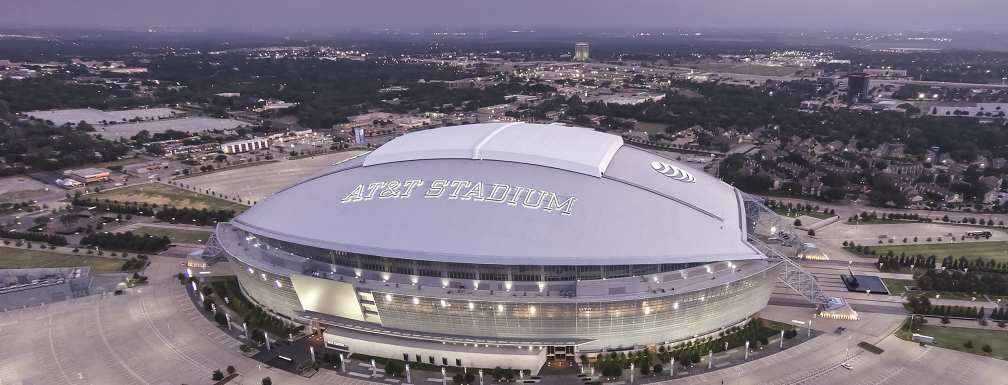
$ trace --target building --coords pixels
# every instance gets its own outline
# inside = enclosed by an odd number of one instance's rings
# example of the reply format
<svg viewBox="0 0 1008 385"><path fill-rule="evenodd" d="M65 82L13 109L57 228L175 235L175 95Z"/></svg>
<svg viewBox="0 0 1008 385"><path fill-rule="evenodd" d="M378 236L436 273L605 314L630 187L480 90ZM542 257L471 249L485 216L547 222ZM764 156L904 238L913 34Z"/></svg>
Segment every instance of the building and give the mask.
<svg viewBox="0 0 1008 385"><path fill-rule="evenodd" d="M779 260L769 259L747 240L756 227L756 215L742 193L715 178L677 162L624 144L620 137L578 127L516 123L484 123L417 131L394 139L373 152L341 163L324 173L271 196L228 223L219 224L210 243L231 261L245 296L276 315L322 332L327 346L343 351L435 365L477 368L507 367L537 371L548 360L573 360L576 355L678 343L718 333L745 322L766 306L781 266Z"/></svg>
<svg viewBox="0 0 1008 385"><path fill-rule="evenodd" d="M871 77L875 78L884 79L904 79L909 78L908 71L904 69L882 68L870 68L864 70L864 73Z"/></svg>
<svg viewBox="0 0 1008 385"><path fill-rule="evenodd" d="M857 103L868 99L870 94L870 88L869 75L864 73L851 73L848 76L847 88L848 86L847 97L848 103Z"/></svg>
<svg viewBox="0 0 1008 385"><path fill-rule="evenodd" d="M589 52L589 43L585 42L579 42L575 44L575 48L574 61L586 62L590 59Z"/></svg>
<svg viewBox="0 0 1008 385"><path fill-rule="evenodd" d="M220 145L220 150L226 154L233 154L253 151L256 150L269 148L269 140L265 138L255 138L251 139L227 142Z"/></svg>
<svg viewBox="0 0 1008 385"><path fill-rule="evenodd" d="M104 182L110 180L110 172L108 169L100 168L86 168L82 169L68 170L64 171L64 176L66 176L81 183L87 183Z"/></svg>

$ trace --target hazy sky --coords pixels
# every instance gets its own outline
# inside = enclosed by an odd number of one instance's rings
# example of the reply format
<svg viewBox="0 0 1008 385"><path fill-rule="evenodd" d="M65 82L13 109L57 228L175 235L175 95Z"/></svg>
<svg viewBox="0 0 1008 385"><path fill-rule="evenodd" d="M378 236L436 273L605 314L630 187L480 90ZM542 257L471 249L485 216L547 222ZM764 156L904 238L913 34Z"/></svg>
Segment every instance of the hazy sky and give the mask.
<svg viewBox="0 0 1008 385"><path fill-rule="evenodd" d="M557 0L0 0L0 27L28 26L99 27L107 28L160 26L178 28L216 28L238 30L311 28L339 30L366 28L434 28L455 29L478 27L584 28L649 29L687 27L822 29L925 30L943 29L982 30L1008 30L1008 0Z"/></svg>

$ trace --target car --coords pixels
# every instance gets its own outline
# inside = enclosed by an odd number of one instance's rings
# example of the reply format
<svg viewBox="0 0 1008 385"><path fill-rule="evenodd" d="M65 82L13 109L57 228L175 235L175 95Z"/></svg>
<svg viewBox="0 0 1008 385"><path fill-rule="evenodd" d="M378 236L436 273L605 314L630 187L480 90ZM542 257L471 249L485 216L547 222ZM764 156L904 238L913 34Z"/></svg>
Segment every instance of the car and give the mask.
<svg viewBox="0 0 1008 385"><path fill-rule="evenodd" d="M839 366L846 368L844 369L852 370L853 368L853 366L849 363L843 363Z"/></svg>

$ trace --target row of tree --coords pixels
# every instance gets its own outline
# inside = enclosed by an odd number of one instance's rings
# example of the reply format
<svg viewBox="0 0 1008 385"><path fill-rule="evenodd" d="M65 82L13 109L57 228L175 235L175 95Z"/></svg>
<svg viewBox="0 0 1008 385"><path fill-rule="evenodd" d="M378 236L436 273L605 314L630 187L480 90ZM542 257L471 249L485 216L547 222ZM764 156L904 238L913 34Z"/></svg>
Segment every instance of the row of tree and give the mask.
<svg viewBox="0 0 1008 385"><path fill-rule="evenodd" d="M87 235L81 239L80 244L107 249L124 250L128 250L140 252L156 252L166 249L171 243L170 239L165 236L158 237L147 234L140 235L127 231L128 232L105 233L95 233Z"/></svg>
<svg viewBox="0 0 1008 385"><path fill-rule="evenodd" d="M93 206L97 212L111 212L125 214L151 216L166 222L180 222L205 226L229 221L236 215L235 211L220 209L216 210L200 209L185 207L180 208L167 205L161 205L133 202L122 202L105 199L96 199L77 196L73 201L76 206Z"/></svg>
<svg viewBox="0 0 1008 385"><path fill-rule="evenodd" d="M653 373L659 375L664 368L663 364L668 363L674 358L677 363L684 368L700 362L702 357L710 352L719 352L724 351L727 343L727 349L743 346L748 342L752 349L769 344L769 337L780 332L761 325L761 320L755 319L742 326L731 327L720 333L716 337L710 336L685 343L681 345L667 347L663 345L654 350L645 350L625 352L611 352L607 354L600 354L594 363L594 367L605 377L610 378L619 377L624 369L630 368L632 363L644 375ZM785 331L785 339L793 338L798 335L794 329ZM587 355L580 356L583 365L589 364Z"/></svg>
<svg viewBox="0 0 1008 385"><path fill-rule="evenodd" d="M183 208L169 207L159 211L153 216L160 220L170 222L177 222L190 223L203 226L212 225L222 222L226 222L232 219L236 214L234 210L225 210L221 209L217 210L198 209L185 207Z"/></svg>
<svg viewBox="0 0 1008 385"><path fill-rule="evenodd" d="M878 220L889 221L913 221L925 223L929 223L933 221L932 219L926 216L922 216L916 213L883 213L879 214L873 210L872 212L862 212L859 214L848 218L848 223L863 222L869 222Z"/></svg>
<svg viewBox="0 0 1008 385"><path fill-rule="evenodd" d="M12 231L8 232L4 232L0 235L5 238L25 240L27 241L44 242L54 246L66 246L68 242L65 237L59 235L35 232L21 232Z"/></svg>
<svg viewBox="0 0 1008 385"><path fill-rule="evenodd" d="M913 266L914 268L929 269L933 269L936 265L935 261L936 257L935 256L925 257L921 255L910 257L904 256L906 255L895 256L891 250L887 255L879 256L876 264L880 271L898 271Z"/></svg>
<svg viewBox="0 0 1008 385"><path fill-rule="evenodd" d="M1008 281L1005 274L981 272L970 270L966 272L951 269L941 270L931 269L916 277L918 287L924 290L973 293L971 292L1000 295L1008 295Z"/></svg>

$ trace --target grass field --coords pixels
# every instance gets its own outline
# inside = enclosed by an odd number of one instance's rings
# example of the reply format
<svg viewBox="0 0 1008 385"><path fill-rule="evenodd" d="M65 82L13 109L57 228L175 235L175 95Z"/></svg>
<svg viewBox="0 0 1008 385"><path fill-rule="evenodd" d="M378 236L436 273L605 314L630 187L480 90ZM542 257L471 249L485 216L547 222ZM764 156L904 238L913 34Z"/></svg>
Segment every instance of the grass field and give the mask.
<svg viewBox="0 0 1008 385"><path fill-rule="evenodd" d="M0 269L60 267L90 266L93 272L115 272L120 271L125 261L107 258L84 255L72 255L56 253L47 251L24 249L20 248L0 247Z"/></svg>
<svg viewBox="0 0 1008 385"><path fill-rule="evenodd" d="M136 234L147 234L158 237L167 236L174 243L199 244L205 244L211 233L209 230L193 230L170 228L151 226L143 226L133 231Z"/></svg>
<svg viewBox="0 0 1008 385"><path fill-rule="evenodd" d="M936 346L995 358L1004 360L1008 359L1008 331L1002 330L993 330L947 327L928 325L923 325L917 333L934 337ZM897 336L906 340L910 340L911 334L902 328L897 332ZM993 351L989 354L982 351L982 345L990 345ZM973 347L968 349L964 345L967 340L972 341Z"/></svg>
<svg viewBox="0 0 1008 385"><path fill-rule="evenodd" d="M900 295L906 292L907 286L915 286L915 282L912 280L905 280L885 278L881 278L890 292L890 295Z"/></svg>
<svg viewBox="0 0 1008 385"><path fill-rule="evenodd" d="M249 207L222 199L221 199L185 190L164 184L158 183L144 183L108 190L84 196L89 199L107 199L122 202L144 202L159 205L167 204L180 208L187 207L197 209L220 210L232 210L239 214Z"/></svg>
<svg viewBox="0 0 1008 385"><path fill-rule="evenodd" d="M922 291L918 289L912 293L917 294L921 294L925 295L929 298L935 298L937 294L943 299L972 300L974 297L978 298L982 298L982 295L978 293L952 292L926 291ZM916 285L915 281L911 280L903 280L897 279L881 278L889 289L891 295L901 295L907 292L907 287L915 287ZM996 299L997 297L991 296L991 298Z"/></svg>
<svg viewBox="0 0 1008 385"><path fill-rule="evenodd" d="M985 259L994 259L1000 261L1008 261L1008 242L1002 241L995 241L993 242L967 242L948 244L949 243L935 244L903 245L879 246L872 246L873 249L877 251L879 255L887 254L891 249L896 256L904 253L908 256L920 255L927 256L934 255L940 259L946 256L959 257L982 257Z"/></svg>

